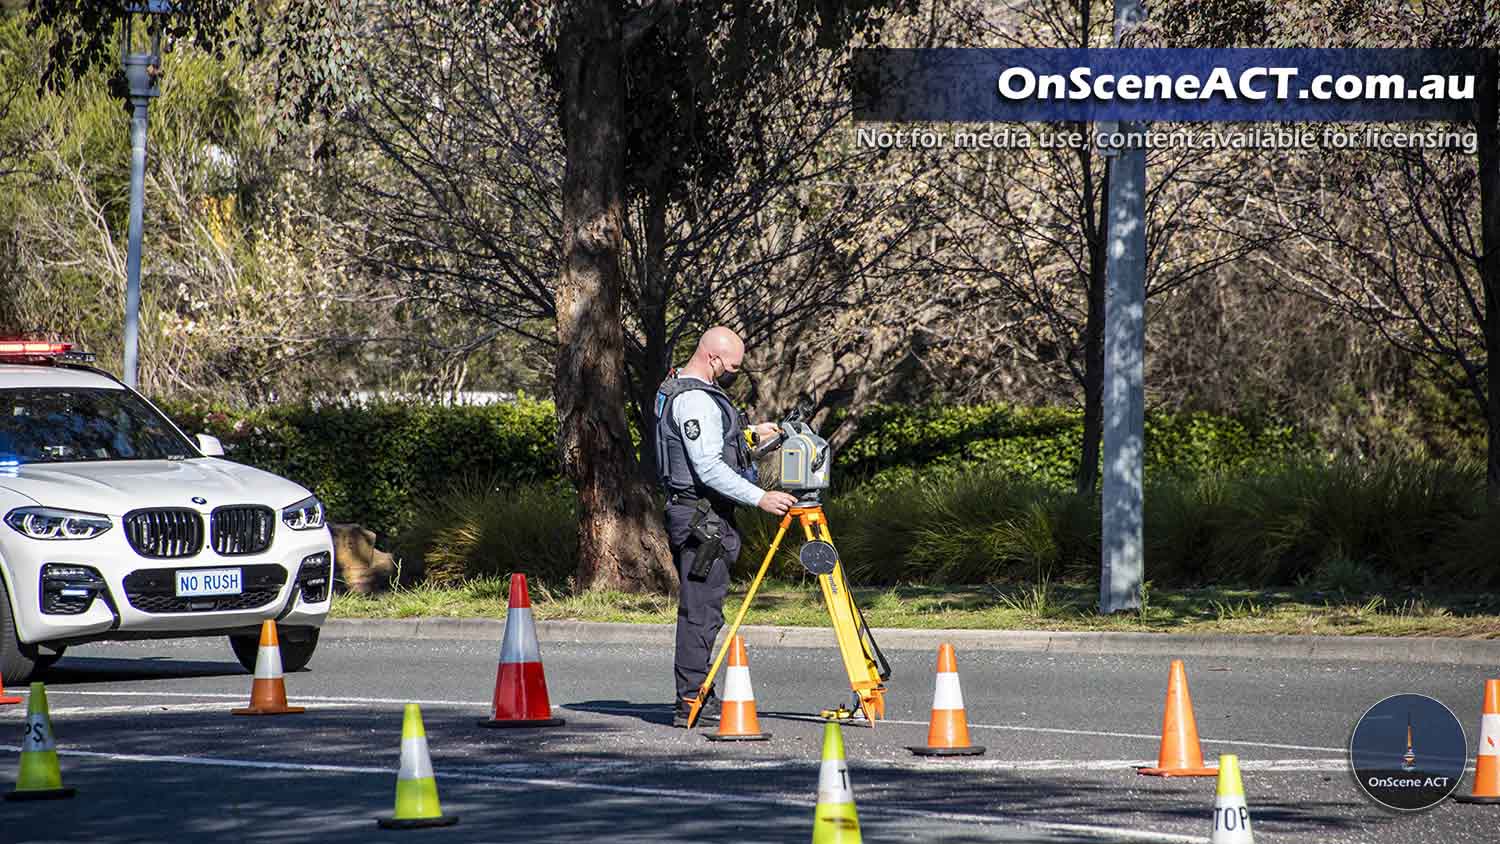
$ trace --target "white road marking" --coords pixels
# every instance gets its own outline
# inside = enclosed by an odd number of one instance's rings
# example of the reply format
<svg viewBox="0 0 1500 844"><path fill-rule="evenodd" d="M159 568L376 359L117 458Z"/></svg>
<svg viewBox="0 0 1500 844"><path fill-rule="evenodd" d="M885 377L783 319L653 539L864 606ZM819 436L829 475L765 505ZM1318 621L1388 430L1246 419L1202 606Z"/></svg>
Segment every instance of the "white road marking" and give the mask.
<svg viewBox="0 0 1500 844"><path fill-rule="evenodd" d="M978 724L971 722L967 725L972 729L988 729L1010 731L1121 738L1160 741L1160 735L1116 732L1066 729L1016 725ZM1344 752L1345 748L1275 743L1247 740L1200 737L1201 742L1207 744L1224 744L1275 749L1299 750L1315 752ZM881 723L928 726L926 721L882 719Z"/></svg>
<svg viewBox="0 0 1500 844"><path fill-rule="evenodd" d="M490 701L473 702L448 699L426 699L342 696L313 696L290 694L296 700L310 703L403 705L411 702L424 706L471 708L484 708L490 706ZM1160 735L1091 730L1082 730L1021 725L987 724L969 722L969 728L1020 732L1160 741ZM246 694L202 692L90 691L60 688L48 691L55 697L70 695L113 697L244 699ZM1250 740L1201 737L1201 743L1325 753L1345 753L1347 748L1277 743ZM628 714L638 714L640 710L628 708L591 707L577 711ZM879 723L903 725L927 726L927 721L884 719ZM784 717L775 713L762 713L762 717L773 718ZM554 706L553 710L566 710L564 706Z"/></svg>
<svg viewBox="0 0 1500 844"><path fill-rule="evenodd" d="M491 705L491 701L476 702L441 699L362 697L356 696L323 696L298 694L293 690L288 690L289 704L304 701L324 703L375 704L405 705L412 702L424 706L445 706L483 709ZM128 697L248 700L249 693L139 691L99 691L77 690L64 687L48 688L49 699L67 696Z"/></svg>
<svg viewBox="0 0 1500 844"><path fill-rule="evenodd" d="M1203 837L1081 824L1047 822L1009 816L1005 814L958 813L899 808L868 802L859 811L865 815L890 815L960 823L1001 824L1040 831L1088 834L1119 841L1166 842L1170 844L1202 844L1208 840ZM101 759L110 761L321 773L334 773L390 776L394 772L390 767L230 759L200 756L132 754L59 749L59 756ZM500 776L484 771L448 771L437 773L438 779L475 781L502 787L570 789L659 799L680 800L681 790L572 781L551 778ZM745 803L809 810L814 806L810 800L775 796L698 792L699 797L708 801L721 801L725 804ZM0 745L0 751L19 752L20 746Z"/></svg>
<svg viewBox="0 0 1500 844"><path fill-rule="evenodd" d="M1099 737L1136 739L1160 742L1160 735L1017 725L985 724L968 722L969 729L990 729L994 730ZM1205 744L1219 744L1276 749L1329 753L1345 753L1347 748L1276 743L1247 740L1201 737L1200 741ZM803 716L772 712L761 712L760 717L769 719L802 720L820 723L825 720L814 715ZM928 726L928 721L889 719L881 719L877 724ZM583 711L629 714L639 712L633 709L623 708L591 707ZM864 721L852 722L863 727Z"/></svg>

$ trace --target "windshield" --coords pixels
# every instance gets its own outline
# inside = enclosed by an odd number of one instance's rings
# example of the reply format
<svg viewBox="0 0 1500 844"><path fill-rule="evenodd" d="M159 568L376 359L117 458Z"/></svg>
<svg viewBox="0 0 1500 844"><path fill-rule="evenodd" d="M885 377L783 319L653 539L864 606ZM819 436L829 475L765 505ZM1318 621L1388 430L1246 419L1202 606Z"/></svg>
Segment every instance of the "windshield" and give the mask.
<svg viewBox="0 0 1500 844"><path fill-rule="evenodd" d="M123 389L83 388L25 388L0 390L0 465L81 461L179 459L199 456L194 448L161 414L133 393Z"/></svg>

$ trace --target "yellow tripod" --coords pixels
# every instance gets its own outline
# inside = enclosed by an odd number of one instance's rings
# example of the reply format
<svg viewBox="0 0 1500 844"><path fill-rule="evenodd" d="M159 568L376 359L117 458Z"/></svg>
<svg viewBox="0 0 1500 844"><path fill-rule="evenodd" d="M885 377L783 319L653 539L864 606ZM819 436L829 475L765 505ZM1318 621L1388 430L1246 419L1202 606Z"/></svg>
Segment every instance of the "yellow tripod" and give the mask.
<svg viewBox="0 0 1500 844"><path fill-rule="evenodd" d="M791 508L782 519L779 529L749 589L690 710L688 726L694 725L729 648L794 518L800 522L807 543L801 554L805 567L818 574L819 582L855 698L870 727L885 714L884 680L889 677L889 671L854 601L842 564L833 548L832 539L822 505L816 502L804 503ZM845 717L853 711L839 708L832 717Z"/></svg>

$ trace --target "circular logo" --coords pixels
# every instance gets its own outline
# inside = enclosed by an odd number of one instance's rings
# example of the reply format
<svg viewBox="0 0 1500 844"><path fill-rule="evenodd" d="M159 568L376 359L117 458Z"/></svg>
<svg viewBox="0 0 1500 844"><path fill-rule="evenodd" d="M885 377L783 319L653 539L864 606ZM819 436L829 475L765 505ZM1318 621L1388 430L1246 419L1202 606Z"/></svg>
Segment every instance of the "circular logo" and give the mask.
<svg viewBox="0 0 1500 844"><path fill-rule="evenodd" d="M207 499L199 496L195 496L191 498L192 502L199 505L206 505Z"/></svg>
<svg viewBox="0 0 1500 844"><path fill-rule="evenodd" d="M1460 784L1467 762L1467 745L1464 732L1457 718L1444 704L1426 695L1407 693L1385 698L1369 709L1355 725L1350 742L1350 762L1354 775L1362 790L1375 802L1398 811L1420 811L1430 808L1448 797Z"/></svg>

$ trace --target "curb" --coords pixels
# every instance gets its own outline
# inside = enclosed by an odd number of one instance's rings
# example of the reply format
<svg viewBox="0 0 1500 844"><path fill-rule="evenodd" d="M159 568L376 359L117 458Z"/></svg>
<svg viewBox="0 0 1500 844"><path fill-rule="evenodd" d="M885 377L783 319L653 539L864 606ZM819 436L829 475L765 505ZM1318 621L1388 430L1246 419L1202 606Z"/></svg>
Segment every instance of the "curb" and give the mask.
<svg viewBox="0 0 1500 844"><path fill-rule="evenodd" d="M885 650L932 650L945 641L964 651L1114 654L1140 656L1269 658L1467 665L1493 665L1500 662L1500 639L1409 637L1274 635L1190 635L1145 633L913 629L875 628L874 635ZM324 623L322 636L337 639L481 640L500 643L504 633L505 619L414 618L410 619L340 619ZM675 625L543 620L534 624L539 641L588 644L631 644L671 646L675 639ZM745 625L740 630L751 647L825 648L837 646L829 628Z"/></svg>

